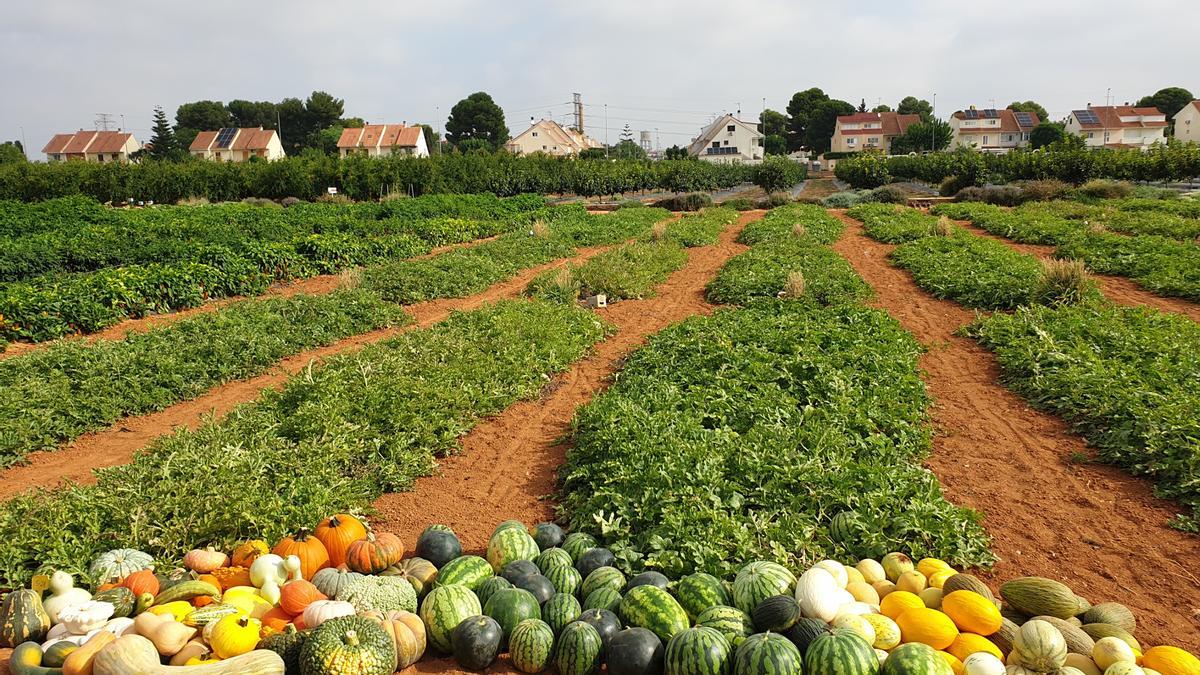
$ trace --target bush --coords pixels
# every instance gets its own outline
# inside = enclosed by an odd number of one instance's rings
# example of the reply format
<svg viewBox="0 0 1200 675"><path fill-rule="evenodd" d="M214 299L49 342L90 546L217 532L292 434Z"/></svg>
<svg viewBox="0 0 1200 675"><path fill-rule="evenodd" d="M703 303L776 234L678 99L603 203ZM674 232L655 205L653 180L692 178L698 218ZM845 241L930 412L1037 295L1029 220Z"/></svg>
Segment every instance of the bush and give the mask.
<svg viewBox="0 0 1200 675"><path fill-rule="evenodd" d="M891 185L884 185L873 190L867 195L863 197L862 201L866 201L882 203L898 204L907 202L907 196L905 192L898 187Z"/></svg>
<svg viewBox="0 0 1200 675"><path fill-rule="evenodd" d="M691 194L678 195L661 199L653 203L652 206L666 209L670 211L696 211L713 205L713 201L711 197L704 193L689 193Z"/></svg>
<svg viewBox="0 0 1200 675"><path fill-rule="evenodd" d="M1134 198L1161 200L1176 200L1181 198L1181 193L1177 190L1169 188L1162 188L1146 185L1138 185L1133 187L1132 191L1130 196Z"/></svg>
<svg viewBox="0 0 1200 675"><path fill-rule="evenodd" d="M1102 179L1093 179L1083 184L1078 191L1080 195L1087 197L1098 199L1118 199L1128 197L1132 193L1133 189L1131 185L1124 182Z"/></svg>
<svg viewBox="0 0 1200 675"><path fill-rule="evenodd" d="M1025 201L1049 201L1067 198L1072 190L1072 186L1065 182L1053 179L1045 179L1043 180L1034 180L1025 182L1020 185Z"/></svg>
<svg viewBox="0 0 1200 675"><path fill-rule="evenodd" d="M773 193L764 198L757 200L755 204L755 208L760 209L770 209L789 204L791 200L789 196L781 193Z"/></svg>
<svg viewBox="0 0 1200 675"><path fill-rule="evenodd" d="M829 208L850 208L856 205L862 201L859 193L854 191L847 191L832 194L821 200L821 204Z"/></svg>
<svg viewBox="0 0 1200 675"><path fill-rule="evenodd" d="M752 182L763 190L769 195L775 192L789 189L804 180L806 173L806 167L802 164L780 156L770 156L754 168Z"/></svg>
<svg viewBox="0 0 1200 675"><path fill-rule="evenodd" d="M973 182L956 175L952 175L944 178L941 182L939 188L939 194L944 197L950 197L954 196L964 189L973 186Z"/></svg>
<svg viewBox="0 0 1200 675"><path fill-rule="evenodd" d="M955 196L955 200L960 202L967 201L983 202L1000 206L1017 206L1024 201L1024 194L1019 188L1012 186L988 186L984 187L970 187L960 190Z"/></svg>
<svg viewBox="0 0 1200 675"><path fill-rule="evenodd" d="M1066 304L1078 304L1092 294L1092 285L1083 262L1075 260L1043 260L1041 275L1033 290L1031 299L1034 303L1050 306Z"/></svg>
<svg viewBox="0 0 1200 675"><path fill-rule="evenodd" d="M722 203L722 206L739 211L745 211L755 209L755 203L751 200L747 198L733 198Z"/></svg>
<svg viewBox="0 0 1200 675"><path fill-rule="evenodd" d="M891 181L892 177L889 171L887 158L877 152L862 152L855 158L839 161L835 169L835 174L837 178L848 183L855 188L875 188L886 184Z"/></svg>

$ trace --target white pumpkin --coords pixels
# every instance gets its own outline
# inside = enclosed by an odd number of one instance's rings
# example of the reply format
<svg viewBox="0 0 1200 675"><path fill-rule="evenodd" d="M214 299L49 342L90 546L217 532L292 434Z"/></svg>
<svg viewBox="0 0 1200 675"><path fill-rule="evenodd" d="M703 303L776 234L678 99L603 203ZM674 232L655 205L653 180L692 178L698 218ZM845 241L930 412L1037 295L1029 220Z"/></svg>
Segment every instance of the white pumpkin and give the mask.
<svg viewBox="0 0 1200 675"><path fill-rule="evenodd" d="M1095 642L1092 653L1092 658L1097 667L1105 672L1114 664L1121 661L1136 663L1136 657L1128 644L1119 638L1113 637L1105 637Z"/></svg>
<svg viewBox="0 0 1200 675"><path fill-rule="evenodd" d="M839 588L844 589L848 582L848 574L844 565L838 561L827 559L818 563L813 567L824 569L830 573L834 578Z"/></svg>
<svg viewBox="0 0 1200 675"><path fill-rule="evenodd" d="M863 559L855 566L863 577L865 582L869 584L873 584L877 582L886 580L886 575L882 566L878 561L871 559Z"/></svg>
<svg viewBox="0 0 1200 675"><path fill-rule="evenodd" d="M964 675L1006 675L1006 670L1005 664L998 658L989 652L977 652L971 654L963 661L964 671Z"/></svg>
<svg viewBox="0 0 1200 675"><path fill-rule="evenodd" d="M284 559L277 554L268 554L257 557L251 565L249 573L252 584L260 589L268 579L274 579L276 584L280 586L287 581L287 571L284 566Z"/></svg>
<svg viewBox="0 0 1200 675"><path fill-rule="evenodd" d="M330 619L346 616L352 616L356 614L356 609L351 603L343 601L327 600L317 600L307 606L303 613L303 620L306 627L313 628Z"/></svg>
<svg viewBox="0 0 1200 675"><path fill-rule="evenodd" d="M92 596L87 590L74 587L74 579L69 573L59 570L52 574L49 583L50 596L43 600L43 607L52 623L59 623L59 613L65 608L90 601Z"/></svg>
<svg viewBox="0 0 1200 675"><path fill-rule="evenodd" d="M831 621L836 615L843 602L840 593L845 592L838 588L835 578L827 570L820 568L812 568L803 574L796 584L795 596L805 617L821 619L826 622Z"/></svg>
<svg viewBox="0 0 1200 675"><path fill-rule="evenodd" d="M113 603L89 600L82 603L69 606L59 611L58 620L73 634L83 634L103 627L106 622L111 618L114 612Z"/></svg>

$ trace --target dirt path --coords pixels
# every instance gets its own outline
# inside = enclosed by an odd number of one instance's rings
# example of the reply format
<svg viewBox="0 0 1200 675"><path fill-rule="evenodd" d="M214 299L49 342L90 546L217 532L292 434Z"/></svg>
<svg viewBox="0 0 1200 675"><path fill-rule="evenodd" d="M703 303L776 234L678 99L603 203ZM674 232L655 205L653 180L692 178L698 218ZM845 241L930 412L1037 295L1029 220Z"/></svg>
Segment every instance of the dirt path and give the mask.
<svg viewBox="0 0 1200 675"><path fill-rule="evenodd" d="M806 182L798 197L802 198L817 199L822 199L831 195L839 191L831 174L828 175L831 177L810 177Z"/></svg>
<svg viewBox="0 0 1200 675"><path fill-rule="evenodd" d="M894 247L868 239L857 221L837 213L848 225L845 235L834 247L876 291L875 306L885 309L929 348L920 364L933 399L934 449L926 464L939 478L949 500L979 510L1001 561L987 577L995 589L1000 581L1027 574L1059 579L1093 602L1120 601L1134 610L1138 620L1137 636L1154 644L1166 642L1197 652L1200 648L1200 590L1195 571L1200 539L1169 528L1165 522L1179 510L1173 504L1153 497L1150 484L1106 465L1073 462L1071 457L1089 455L1086 445L1060 418L1031 409L1026 402L999 384L999 368L993 355L973 340L953 335L956 328L973 320L974 312L949 301L934 299L916 286L909 274L888 264L887 256Z"/></svg>
<svg viewBox="0 0 1200 675"><path fill-rule="evenodd" d="M1108 275L1091 274L1106 297L1114 303L1129 306L1149 306L1165 312L1181 314L1194 320L1200 322L1200 304L1184 299L1160 296L1142 288L1130 278ZM1052 259L1055 247L1051 245L1022 244L988 232L968 221L953 221L958 225L977 235L1003 243L1017 251L1043 259Z"/></svg>
<svg viewBox="0 0 1200 675"><path fill-rule="evenodd" d="M209 412L220 416L239 404L253 400L266 388L278 386L312 362L341 352L377 342L413 328L426 327L444 319L454 310L468 310L496 300L519 296L531 279L541 272L571 263L577 265L612 246L580 248L575 257L556 261L523 271L514 278L467 298L437 300L406 306L405 310L416 321L408 326L382 329L350 337L328 346L286 357L266 373L250 379L234 381L213 389L201 396L150 414L126 418L105 429L86 434L52 451L35 452L27 456L27 463L0 471L0 499L6 499L31 487L52 487L68 480L80 483L93 482L92 469L128 462L135 452L156 438L178 427L196 428Z"/></svg>

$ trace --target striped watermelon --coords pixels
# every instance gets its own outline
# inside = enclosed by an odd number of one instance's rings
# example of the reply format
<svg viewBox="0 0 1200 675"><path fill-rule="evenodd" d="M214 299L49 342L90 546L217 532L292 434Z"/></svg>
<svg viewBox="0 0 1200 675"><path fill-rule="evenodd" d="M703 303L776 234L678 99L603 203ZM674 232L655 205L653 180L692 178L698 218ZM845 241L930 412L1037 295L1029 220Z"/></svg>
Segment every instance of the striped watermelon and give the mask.
<svg viewBox="0 0 1200 675"><path fill-rule="evenodd" d="M814 673L827 673L831 675L875 675L879 670L879 661L873 647L859 634L850 630L839 629L832 633L819 636L810 643L804 657L806 669ZM932 648L926 647L942 665L948 667ZM919 675L934 675L923 672Z"/></svg>
<svg viewBox="0 0 1200 675"><path fill-rule="evenodd" d="M580 532L574 532L567 535L561 547L572 557L572 565L584 552L599 545L595 538L588 534Z"/></svg>
<svg viewBox="0 0 1200 675"><path fill-rule="evenodd" d="M792 626L783 633L798 649L802 655L806 655L809 645L817 638L831 632L830 626L820 619L812 618L801 618Z"/></svg>
<svg viewBox="0 0 1200 675"><path fill-rule="evenodd" d="M583 609L574 595L559 593L553 596L543 604L541 610L542 618L551 628L556 636L566 625L579 619Z"/></svg>
<svg viewBox="0 0 1200 675"><path fill-rule="evenodd" d="M712 575L703 572L690 575L681 579L676 587L675 594L681 605L688 614L689 618L693 620L706 609L718 605L729 605L730 600L721 581Z"/></svg>
<svg viewBox="0 0 1200 675"><path fill-rule="evenodd" d="M559 636L555 651L555 663L560 675L593 675L599 672L601 661L602 643L599 632L592 626L579 620L566 625Z"/></svg>
<svg viewBox="0 0 1200 675"><path fill-rule="evenodd" d="M542 573L550 581L558 593L570 595L574 595L579 591L583 581L581 575L574 567L568 566L555 566Z"/></svg>
<svg viewBox="0 0 1200 675"><path fill-rule="evenodd" d="M621 600L618 613L626 625L646 628L652 631L665 642L669 640L678 633L688 628L689 622L686 613L676 600L667 592L655 586L646 585L631 589Z"/></svg>
<svg viewBox="0 0 1200 675"><path fill-rule="evenodd" d="M508 563L518 560L525 560L532 561L539 555L540 551L534 538L522 526L503 529L496 532L489 541L487 549L487 560L490 564L494 572L500 572Z"/></svg>
<svg viewBox="0 0 1200 675"><path fill-rule="evenodd" d="M941 655L931 647L922 643L905 643L892 650L882 668L881 675L953 675L953 669Z"/></svg>
<svg viewBox="0 0 1200 675"><path fill-rule="evenodd" d="M695 621L697 625L715 629L722 634L731 645L737 646L746 638L754 633L754 627L750 616L739 609L725 605L716 605L701 612Z"/></svg>
<svg viewBox="0 0 1200 675"><path fill-rule="evenodd" d="M439 570L435 580L435 586L463 585L475 591L488 579L494 576L494 572L488 561L480 557L468 555L457 558L449 562Z"/></svg>
<svg viewBox="0 0 1200 675"><path fill-rule="evenodd" d="M529 533L524 523L518 520L506 520L498 525L494 530L492 534L493 538L502 531L509 529L517 529Z"/></svg>
<svg viewBox="0 0 1200 675"><path fill-rule="evenodd" d="M468 617L482 615L482 609L476 595L465 585L454 584L434 588L423 600L418 614L425 624L429 643L440 652L448 654L452 652L451 635L455 627Z"/></svg>
<svg viewBox="0 0 1200 675"><path fill-rule="evenodd" d="M793 595L796 582L795 576L781 565L767 561L756 561L744 566L736 575L733 586L733 601L735 606L747 613L752 613L757 604L768 597L776 595Z"/></svg>
<svg viewBox="0 0 1200 675"><path fill-rule="evenodd" d="M511 661L514 667L525 673L540 673L548 667L552 658L554 642L554 633L548 624L538 619L527 619L516 625L509 638L509 649Z"/></svg>
<svg viewBox="0 0 1200 675"><path fill-rule="evenodd" d="M560 548L550 548L541 552L534 561L544 576L553 568L563 566L573 568L573 561L569 553Z"/></svg>
<svg viewBox="0 0 1200 675"><path fill-rule="evenodd" d="M856 514L851 511L845 511L837 514L832 518L828 527L831 539L836 542L849 545L857 539L857 535L855 534L859 527Z"/></svg>
<svg viewBox="0 0 1200 675"><path fill-rule="evenodd" d="M594 609L605 609L613 612L617 612L622 599L621 593L611 588L605 587L596 590L584 597L583 610Z"/></svg>
<svg viewBox="0 0 1200 675"><path fill-rule="evenodd" d="M502 647L507 644L508 637L517 624L524 620L532 618L540 619L541 615L539 602L531 592L519 588L500 589L492 594L484 608L484 614L496 620L503 630Z"/></svg>
<svg viewBox="0 0 1200 675"><path fill-rule="evenodd" d="M731 646L722 634L714 629L702 626L685 629L672 637L666 646L664 664L664 675L729 675L732 666Z"/></svg>
<svg viewBox="0 0 1200 675"><path fill-rule="evenodd" d="M734 675L803 675L804 665L800 652L788 639L779 634L767 632L753 635L744 640L735 650L733 671ZM809 670L813 673L826 671Z"/></svg>
<svg viewBox="0 0 1200 675"><path fill-rule="evenodd" d="M796 623L801 617L800 604L790 595L777 595L769 597L758 603L752 614L752 618L757 631L781 633Z"/></svg>
<svg viewBox="0 0 1200 675"><path fill-rule="evenodd" d="M626 584L626 576L614 567L606 566L598 568L589 574L583 581L579 591L582 596L586 598L593 592L601 588L610 588L619 593L623 590Z"/></svg>
<svg viewBox="0 0 1200 675"><path fill-rule="evenodd" d="M504 589L513 588L513 585L506 579L502 577L494 576L483 581L476 590L476 594L480 601L481 605L485 605L490 598L496 591Z"/></svg>

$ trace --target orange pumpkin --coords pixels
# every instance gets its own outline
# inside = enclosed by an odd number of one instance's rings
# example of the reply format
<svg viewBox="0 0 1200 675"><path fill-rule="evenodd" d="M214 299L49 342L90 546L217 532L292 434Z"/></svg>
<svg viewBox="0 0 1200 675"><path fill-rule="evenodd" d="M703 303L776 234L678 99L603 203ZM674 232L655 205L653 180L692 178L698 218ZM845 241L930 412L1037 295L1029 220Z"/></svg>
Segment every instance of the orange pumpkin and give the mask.
<svg viewBox="0 0 1200 675"><path fill-rule="evenodd" d="M121 587L122 584L115 582L109 582L101 584L97 587L97 592L100 592L112 589L112 588Z"/></svg>
<svg viewBox="0 0 1200 675"><path fill-rule="evenodd" d="M379 574L403 558L404 546L396 535L388 533L369 534L366 539L353 542L347 550L347 565L353 571L365 574Z"/></svg>
<svg viewBox="0 0 1200 675"><path fill-rule="evenodd" d="M221 590L225 590L238 586L252 586L248 568L240 566L226 567L215 570L210 574L219 581Z"/></svg>
<svg viewBox="0 0 1200 675"><path fill-rule="evenodd" d="M264 555L270 552L270 548L267 543L261 540L249 540L235 548L230 559L230 565L236 567L243 567L248 568L259 556Z"/></svg>
<svg viewBox="0 0 1200 675"><path fill-rule="evenodd" d="M295 626L298 631L302 631L307 629L307 626L303 618L303 614L293 616L291 623Z"/></svg>
<svg viewBox="0 0 1200 675"><path fill-rule="evenodd" d="M272 553L286 559L289 555L295 555L300 559L302 576L306 579L310 579L319 570L330 566L330 557L323 543L311 534L311 530L302 527L296 535L283 538L273 549Z"/></svg>
<svg viewBox="0 0 1200 675"><path fill-rule="evenodd" d="M317 587L307 580L300 579L287 582L280 590L279 607L291 615L301 614L308 605L315 601L329 599Z"/></svg>
<svg viewBox="0 0 1200 675"><path fill-rule="evenodd" d="M325 546L329 555L331 565L337 567L345 562L347 550L353 542L366 538L367 532L365 525L357 518L349 514L341 513L322 520L316 528L314 534Z"/></svg>
<svg viewBox="0 0 1200 675"><path fill-rule="evenodd" d="M123 580L122 585L132 591L135 596L139 596L144 593L148 593L153 596L157 596L160 589L160 582L152 570L140 570L129 575Z"/></svg>
<svg viewBox="0 0 1200 675"><path fill-rule="evenodd" d="M278 606L272 608L262 615L260 620L264 628L282 632L287 625L293 621L293 617L286 612L282 607Z"/></svg>

